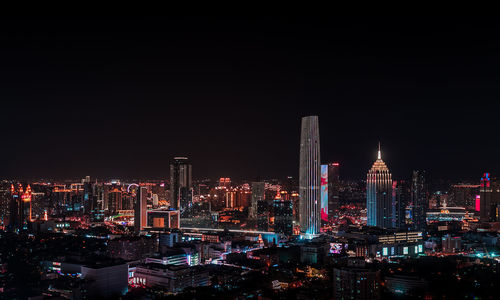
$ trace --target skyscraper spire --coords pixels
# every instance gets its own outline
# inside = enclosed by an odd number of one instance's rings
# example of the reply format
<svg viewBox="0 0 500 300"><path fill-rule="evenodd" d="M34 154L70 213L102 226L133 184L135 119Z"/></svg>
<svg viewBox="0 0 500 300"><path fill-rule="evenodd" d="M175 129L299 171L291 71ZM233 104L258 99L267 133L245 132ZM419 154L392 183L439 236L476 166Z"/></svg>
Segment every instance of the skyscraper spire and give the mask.
<svg viewBox="0 0 500 300"><path fill-rule="evenodd" d="M378 144L378 159L381 159L381 155L380 142Z"/></svg>

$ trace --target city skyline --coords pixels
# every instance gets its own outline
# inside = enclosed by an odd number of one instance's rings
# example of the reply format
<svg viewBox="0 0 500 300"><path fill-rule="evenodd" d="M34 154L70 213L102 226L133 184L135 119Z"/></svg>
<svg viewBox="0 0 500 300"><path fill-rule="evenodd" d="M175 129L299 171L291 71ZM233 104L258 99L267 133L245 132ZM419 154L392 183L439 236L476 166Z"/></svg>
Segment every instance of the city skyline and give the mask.
<svg viewBox="0 0 500 300"><path fill-rule="evenodd" d="M413 169L425 169L432 178L474 179L485 172L496 173L500 166L496 153L500 143L490 135L495 119L497 88L490 75L498 69L495 51L500 45L491 37L499 27L487 19L475 21L429 19L424 23L398 19L401 25L396 28L388 21L354 20L243 19L173 18L120 20L2 20L6 32L1 40L2 62L0 96L8 103L3 107L0 128L8 146L2 147L0 177L33 178L78 178L89 174L101 178L166 178L170 158L180 155L189 157L197 167L193 178L220 177L244 178L297 176L300 117L317 114L322 121L322 163L337 161L343 165L342 178L362 179L372 159L376 142L383 141L386 159L395 178L410 177ZM127 143L127 147L122 146L129 138L141 136L145 143Z"/></svg>

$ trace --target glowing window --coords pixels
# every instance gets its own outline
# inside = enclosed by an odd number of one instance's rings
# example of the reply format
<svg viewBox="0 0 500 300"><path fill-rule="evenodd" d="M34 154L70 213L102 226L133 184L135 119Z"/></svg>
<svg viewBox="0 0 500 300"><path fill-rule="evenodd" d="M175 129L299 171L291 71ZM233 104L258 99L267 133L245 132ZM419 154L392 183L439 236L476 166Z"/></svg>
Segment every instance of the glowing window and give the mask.
<svg viewBox="0 0 500 300"><path fill-rule="evenodd" d="M384 247L382 252L383 256L387 256L388 254L388 248L386 247Z"/></svg>
<svg viewBox="0 0 500 300"><path fill-rule="evenodd" d="M408 253L408 247L404 247L403 250L403 254L407 255Z"/></svg>

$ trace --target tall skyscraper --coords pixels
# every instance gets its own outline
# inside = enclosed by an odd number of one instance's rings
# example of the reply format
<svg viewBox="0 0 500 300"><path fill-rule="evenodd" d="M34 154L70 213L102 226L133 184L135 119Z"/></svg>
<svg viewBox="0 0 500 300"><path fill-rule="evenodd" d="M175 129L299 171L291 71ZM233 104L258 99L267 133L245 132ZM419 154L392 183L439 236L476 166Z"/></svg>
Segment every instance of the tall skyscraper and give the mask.
<svg viewBox="0 0 500 300"><path fill-rule="evenodd" d="M147 188L142 186L137 188L136 195L136 200L134 210L134 232L139 233L147 224Z"/></svg>
<svg viewBox="0 0 500 300"><path fill-rule="evenodd" d="M340 199L339 197L340 191L339 162L336 162L328 164L328 217L331 219L338 216L338 211L340 207Z"/></svg>
<svg viewBox="0 0 500 300"><path fill-rule="evenodd" d="M299 202L300 208L300 224L301 232L307 234L317 234L320 232L321 220L321 214L320 210L321 204L321 192L320 188L321 184L320 144L319 131L319 124L317 116L308 116L302 118L301 131L300 156L299 181L299 190L300 198Z"/></svg>
<svg viewBox="0 0 500 300"><path fill-rule="evenodd" d="M411 201L411 188L407 181L403 180L399 180L397 181L393 181L393 212L394 216L393 221L393 227L399 229L408 229L406 222L406 208Z"/></svg>
<svg viewBox="0 0 500 300"><path fill-rule="evenodd" d="M428 204L428 200L425 179L425 171L413 171L411 191L413 208L413 214L412 219L413 223L413 227L415 230L424 231L426 227L426 216Z"/></svg>
<svg viewBox="0 0 500 300"><path fill-rule="evenodd" d="M251 191L252 189L251 203L250 214L250 218L255 219L257 218L257 211L258 201L264 201L265 199L265 182L252 182Z"/></svg>
<svg viewBox="0 0 500 300"><path fill-rule="evenodd" d="M379 145L378 156L372 167L367 174L367 226L375 226L383 228L389 228L393 227L393 219L394 217L392 205L392 176L387 166L381 158L380 143Z"/></svg>
<svg viewBox="0 0 500 300"><path fill-rule="evenodd" d="M178 210L184 210L189 203L189 199L186 198L193 194L190 191L192 187L192 167L187 157L175 157L173 161L170 166L170 204L171 208ZM184 197L187 199L181 199L181 195Z"/></svg>

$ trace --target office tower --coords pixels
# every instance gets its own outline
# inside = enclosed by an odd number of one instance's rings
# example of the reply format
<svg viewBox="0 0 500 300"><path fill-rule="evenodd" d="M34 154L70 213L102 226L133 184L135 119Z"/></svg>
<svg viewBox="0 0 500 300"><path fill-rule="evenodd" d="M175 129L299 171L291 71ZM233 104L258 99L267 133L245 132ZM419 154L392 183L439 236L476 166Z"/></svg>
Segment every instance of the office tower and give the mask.
<svg viewBox="0 0 500 300"><path fill-rule="evenodd" d="M424 231L426 227L426 216L428 204L428 200L426 184L425 179L425 171L413 171L411 190L413 208L413 212L412 221L414 230Z"/></svg>
<svg viewBox="0 0 500 300"><path fill-rule="evenodd" d="M493 215L492 210L492 205L491 200L492 192L490 174L488 173L484 173L480 183L480 219L484 222L491 221Z"/></svg>
<svg viewBox="0 0 500 300"><path fill-rule="evenodd" d="M301 232L307 234L318 234L320 231L321 220L320 209L320 200L321 193L320 189L321 179L320 150L319 129L318 116L302 117L301 132L300 155L299 182L300 206L300 224Z"/></svg>
<svg viewBox="0 0 500 300"><path fill-rule="evenodd" d="M480 203L479 208L481 221L485 222L494 221L498 221L500 214L500 182L497 181L496 178L491 178L489 173L485 173L481 179L480 188Z"/></svg>
<svg viewBox="0 0 500 300"><path fill-rule="evenodd" d="M392 192L392 176L383 160L381 158L380 143L379 145L378 156L372 167L367 174L367 189L366 193L367 205L367 226L375 226L383 228L391 228L393 225Z"/></svg>
<svg viewBox="0 0 500 300"><path fill-rule="evenodd" d="M281 195L278 190L278 192L273 202L274 224L274 232L286 235L293 235L293 212L292 201L283 199Z"/></svg>
<svg viewBox="0 0 500 300"><path fill-rule="evenodd" d="M321 202L320 210L321 214L321 221L326 222L328 221L328 198L329 194L328 187L328 165L321 165L321 188L320 186L321 192L321 198L320 196Z"/></svg>
<svg viewBox="0 0 500 300"><path fill-rule="evenodd" d="M147 220L147 188L142 186L137 189L136 194L136 198L134 212L134 229L136 233L138 233L146 226Z"/></svg>
<svg viewBox="0 0 500 300"><path fill-rule="evenodd" d="M340 197L339 199L340 191L340 183L339 170L340 164L337 162L328 164L328 216L330 219L333 218L338 217L338 213L340 206Z"/></svg>
<svg viewBox="0 0 500 300"><path fill-rule="evenodd" d="M21 184L18 183L17 190L12 183L11 188L11 198L10 205L9 224L9 228L12 230L20 229L18 230L28 229L29 224L31 221L31 202L32 194L30 185L27 185L25 192Z"/></svg>
<svg viewBox="0 0 500 300"><path fill-rule="evenodd" d="M119 210L122 210L122 192L119 188L115 187L113 189L109 191L107 195L108 197L107 206L108 214L111 215L117 214Z"/></svg>
<svg viewBox="0 0 500 300"><path fill-rule="evenodd" d="M348 260L348 264L346 267L334 268L333 273L334 299L358 299L362 300L375 299L380 299L380 271L372 269L366 267L366 262L362 259L351 259Z"/></svg>
<svg viewBox="0 0 500 300"><path fill-rule="evenodd" d="M92 184L90 181L90 176L86 176L86 178L82 180L83 186L83 210L82 212L84 215L90 213L93 209L95 205L94 206L93 199L94 201L93 195Z"/></svg>
<svg viewBox="0 0 500 300"><path fill-rule="evenodd" d="M192 168L190 163L187 157L175 157L173 161L170 166L170 207L181 211L186 207L182 207L181 202L181 194L185 196L183 200L185 206L187 201L188 203L190 199L187 198L188 192L192 187Z"/></svg>
<svg viewBox="0 0 500 300"><path fill-rule="evenodd" d="M262 201L265 200L265 183L263 182L252 182L251 189L252 192L251 201L250 218L255 219L257 218L257 205L258 201Z"/></svg>
<svg viewBox="0 0 500 300"><path fill-rule="evenodd" d="M11 196L9 208L9 227L11 230L16 229L18 228L20 223L19 216L19 195L15 189L14 185L12 183L11 186Z"/></svg>
<svg viewBox="0 0 500 300"><path fill-rule="evenodd" d="M406 209L411 200L411 190L410 186L407 181L403 180L399 180L397 181L393 181L393 216L394 214L393 223L393 227L399 229L408 229L406 222Z"/></svg>

